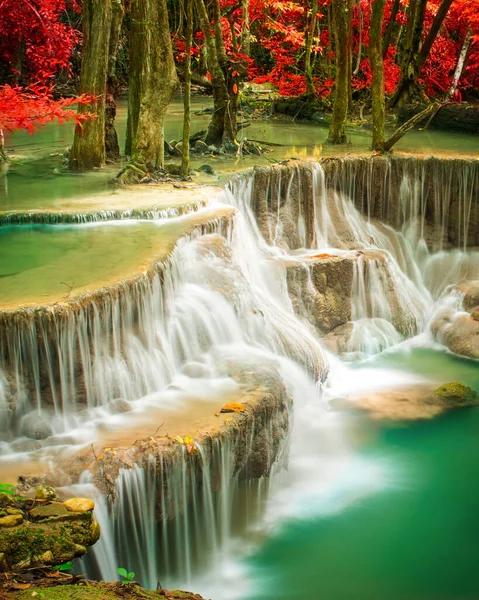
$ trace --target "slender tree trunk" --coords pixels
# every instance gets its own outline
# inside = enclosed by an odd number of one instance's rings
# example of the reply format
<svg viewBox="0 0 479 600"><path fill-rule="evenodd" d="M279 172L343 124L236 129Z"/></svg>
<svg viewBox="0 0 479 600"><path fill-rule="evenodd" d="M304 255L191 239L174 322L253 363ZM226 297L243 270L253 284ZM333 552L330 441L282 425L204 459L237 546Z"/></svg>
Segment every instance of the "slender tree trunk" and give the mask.
<svg viewBox="0 0 479 600"><path fill-rule="evenodd" d="M424 42L420 48L422 35L425 11L427 0L417 0L416 18L414 28L414 33L410 51L406 56L402 66L402 76L397 88L390 102L390 106L400 105L410 100L414 90L421 92L419 88L418 79L421 69L427 60L434 42L451 5L454 0L443 0L434 18L433 22ZM425 96L424 91L421 96Z"/></svg>
<svg viewBox="0 0 479 600"><path fill-rule="evenodd" d="M348 34L346 39L348 55L348 76L347 80L348 84L348 109L350 112L353 108L352 88L353 66L353 44L352 35L353 31L352 22L352 0L348 0Z"/></svg>
<svg viewBox="0 0 479 600"><path fill-rule="evenodd" d="M455 70L447 95L448 99L453 97L464 69L472 43L473 39L472 33L470 29L468 29L465 36L462 47L460 52Z"/></svg>
<svg viewBox="0 0 479 600"><path fill-rule="evenodd" d="M431 104L425 109L411 118L394 132L392 136L385 141L382 146L382 152L389 152L393 146L411 129L423 121L427 119L430 121L442 106L439 102Z"/></svg>
<svg viewBox="0 0 479 600"><path fill-rule="evenodd" d="M189 143L190 131L190 121L191 117L190 113L191 95L191 51L193 32L193 0L185 0L186 4L186 41L185 64L184 93L184 112L183 135L181 174L184 179L187 179L189 175L189 157L190 147Z"/></svg>
<svg viewBox="0 0 479 600"><path fill-rule="evenodd" d="M350 57L348 40L349 32L349 0L332 0L332 7L333 25L335 37L335 62L336 66L335 87L335 94L332 119L328 136L327 143L332 144L342 144L346 143L346 131L345 129L348 110L349 78L349 63Z"/></svg>
<svg viewBox="0 0 479 600"><path fill-rule="evenodd" d="M385 58L392 39L392 35L396 25L396 19L400 6L400 0L393 0L390 17L383 37L383 58Z"/></svg>
<svg viewBox="0 0 479 600"><path fill-rule="evenodd" d="M105 159L105 112L106 86L108 69L109 45L112 15L111 0L84 0L83 7L83 38L82 63L80 77L80 94L89 94L94 96L98 99L92 105L79 105L79 113L96 112L96 118L84 122L76 127L69 165L71 169L86 170L104 165Z"/></svg>
<svg viewBox="0 0 479 600"><path fill-rule="evenodd" d="M210 20L205 5L204 0L195 0L201 28L204 34L207 51L207 62L213 88L214 108L213 114L206 134L205 143L219 147L229 138L234 139L236 134L236 114L234 114L234 124L232 117L233 108L231 105L229 92L226 79L222 67L222 62L227 61L226 55L221 45L223 41L218 39L218 35L213 36L210 26ZM217 33L222 24L215 17L215 28ZM213 5L216 14L219 6L215 1Z"/></svg>
<svg viewBox="0 0 479 600"><path fill-rule="evenodd" d="M251 49L251 38L250 25L249 10L250 0L242 0L241 4L242 10L242 20L243 22L241 38L241 50L243 54L249 57Z"/></svg>
<svg viewBox="0 0 479 600"><path fill-rule="evenodd" d="M4 137L4 133L2 129L0 129L0 175L3 175L2 166L2 164L8 163L8 159L5 151L4 142L5 144Z"/></svg>
<svg viewBox="0 0 479 600"><path fill-rule="evenodd" d="M171 41L166 0L136 0L131 7L132 33L130 48L130 104L128 130L131 157L135 166L146 171L157 169L164 166L164 121L167 109L174 91L178 83L174 61Z"/></svg>
<svg viewBox="0 0 479 600"><path fill-rule="evenodd" d="M363 11L361 6L361 2L362 1L358 0L357 7L358 5L359 21L359 39L358 52L356 62L356 66L353 72L353 75L356 76L358 75L360 68L362 56L362 42L363 20Z"/></svg>
<svg viewBox="0 0 479 600"><path fill-rule="evenodd" d="M385 138L385 107L384 84L384 64L382 54L382 32L384 15L384 11L386 0L373 0L371 20L371 24L369 50L369 56L372 73L372 150L382 151Z"/></svg>
<svg viewBox="0 0 479 600"><path fill-rule="evenodd" d="M314 87L314 82L311 59L312 48L316 26L318 7L318 0L312 0L311 7L311 14L310 14L307 22L305 40L305 73L307 89L307 94L312 96L315 94Z"/></svg>
<svg viewBox="0 0 479 600"><path fill-rule="evenodd" d="M109 61L107 83L107 90L105 114L105 146L107 159L115 161L120 158L120 151L117 132L115 128L116 108L116 87L115 82L116 78L115 69L121 30L124 14L124 8L121 0L112 0L112 14L111 29L109 49Z"/></svg>
<svg viewBox="0 0 479 600"><path fill-rule="evenodd" d="M454 0L443 0L434 18L433 22L424 42L419 53L416 64L418 73L428 58L434 42L439 32L441 26Z"/></svg>

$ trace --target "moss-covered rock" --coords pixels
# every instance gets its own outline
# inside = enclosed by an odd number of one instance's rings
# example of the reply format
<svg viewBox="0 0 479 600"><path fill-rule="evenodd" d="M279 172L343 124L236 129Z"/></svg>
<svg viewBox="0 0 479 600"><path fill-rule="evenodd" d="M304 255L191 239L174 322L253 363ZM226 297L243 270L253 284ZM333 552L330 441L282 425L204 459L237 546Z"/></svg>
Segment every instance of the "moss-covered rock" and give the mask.
<svg viewBox="0 0 479 600"><path fill-rule="evenodd" d="M477 393L471 388L459 382L450 382L442 385L438 388L430 395L429 400L432 403L453 407L472 406L479 404L479 398Z"/></svg>
<svg viewBox="0 0 479 600"><path fill-rule="evenodd" d="M3 498L0 510L0 552L2 556L0 571L16 571L36 566L62 564L85 554L87 546L93 545L100 538L100 529L90 510L79 512L70 512L62 503L42 501L35 499L7 495L9 499ZM92 502L82 498L84 506L91 508Z"/></svg>

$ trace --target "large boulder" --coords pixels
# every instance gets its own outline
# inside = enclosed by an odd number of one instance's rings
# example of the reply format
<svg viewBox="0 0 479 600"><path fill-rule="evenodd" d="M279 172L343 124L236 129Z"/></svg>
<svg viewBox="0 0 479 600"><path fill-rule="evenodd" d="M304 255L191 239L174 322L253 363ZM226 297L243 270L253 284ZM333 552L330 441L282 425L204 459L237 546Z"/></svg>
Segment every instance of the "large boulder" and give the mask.
<svg viewBox="0 0 479 600"><path fill-rule="evenodd" d="M320 254L319 255L307 256L302 260L290 263L287 270L288 289L296 310L299 314L303 313L320 332L327 333L337 327L350 321L352 312L351 294L352 290L354 267L354 258L350 255L343 256Z"/></svg>
<svg viewBox="0 0 479 600"><path fill-rule="evenodd" d="M390 339L392 343L398 343L403 338L413 337L421 330L424 300L388 254L378 250L367 250L333 254L324 253L299 257L287 265L287 275L288 289L297 313L305 317L323 334L327 334L326 344L333 352L344 353L352 332L351 320L361 325L355 328L358 350L362 344L360 338L381 337L376 345L379 351L388 345L385 339Z"/></svg>
<svg viewBox="0 0 479 600"><path fill-rule="evenodd" d="M463 303L464 309L468 312L472 312L474 308L479 307L479 280L463 280L454 288L460 293L464 294L463 299Z"/></svg>
<svg viewBox="0 0 479 600"><path fill-rule="evenodd" d="M87 547L96 543L100 536L100 527L93 515L93 501L86 499L71 499L63 503L56 501L45 501L1 493L0 498L0 571L17 571L33 567L52 566L67 562L86 553Z"/></svg>
<svg viewBox="0 0 479 600"><path fill-rule="evenodd" d="M443 344L454 353L469 358L479 359L479 322L473 315L462 312L458 312L451 308L447 308L437 313L431 323L431 330L437 341Z"/></svg>

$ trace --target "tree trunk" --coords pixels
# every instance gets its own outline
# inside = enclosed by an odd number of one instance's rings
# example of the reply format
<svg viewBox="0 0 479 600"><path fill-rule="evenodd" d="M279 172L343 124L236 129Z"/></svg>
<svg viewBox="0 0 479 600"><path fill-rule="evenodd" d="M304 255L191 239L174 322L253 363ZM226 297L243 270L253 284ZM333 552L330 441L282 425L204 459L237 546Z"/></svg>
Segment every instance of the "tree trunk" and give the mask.
<svg viewBox="0 0 479 600"><path fill-rule="evenodd" d="M112 15L110 39L109 50L109 59L107 83L107 90L105 114L105 146L107 159L114 161L120 159L120 151L117 133L115 129L116 107L116 80L115 69L121 30L124 14L124 8L121 0L112 0Z"/></svg>
<svg viewBox="0 0 479 600"><path fill-rule="evenodd" d="M305 74L307 89L307 94L312 96L315 94L314 85L314 81L311 62L311 55L314 36L316 26L318 7L318 0L312 0L311 7L311 13L309 16L306 27L305 42Z"/></svg>
<svg viewBox="0 0 479 600"><path fill-rule="evenodd" d="M205 140L206 144L220 147L226 139L230 138L234 139L236 134L236 113L234 116L234 125L231 118L232 107L230 101L230 96L220 60L218 50L223 54L221 46L222 41L215 39L217 36L213 37L210 26L210 20L205 5L204 0L195 0L201 28L205 37L205 43L207 50L207 62L213 88L214 108L212 118L209 124ZM215 19L215 27L217 27L217 19ZM215 6L215 13L219 6ZM225 131L225 126L229 128Z"/></svg>
<svg viewBox="0 0 479 600"><path fill-rule="evenodd" d="M425 109L411 118L394 132L392 136L385 141L382 146L382 151L386 152L390 151L394 144L395 144L411 129L426 119L431 120L441 107L441 103L433 103Z"/></svg>
<svg viewBox="0 0 479 600"><path fill-rule="evenodd" d="M96 112L96 118L84 122L76 127L69 165L71 169L85 170L103 166L105 161L105 106L109 48L112 15L111 0L84 0L83 7L83 38L82 61L80 77L80 94L87 94L97 97L96 101L92 104L79 106L79 113Z"/></svg>
<svg viewBox="0 0 479 600"><path fill-rule="evenodd" d="M385 58L390 44L391 44L392 35L396 24L396 19L400 6L400 0L393 0L390 17L383 38L383 58Z"/></svg>
<svg viewBox="0 0 479 600"><path fill-rule="evenodd" d="M358 52L356 60L356 66L353 72L353 75L356 76L358 75L360 69L362 56L362 43L363 21L363 12L360 0L358 0L357 4L359 17L359 35L358 48Z"/></svg>
<svg viewBox="0 0 479 600"><path fill-rule="evenodd" d="M466 33L460 53L458 59L454 74L452 79L451 84L447 93L447 97L453 98L460 79L462 75L465 65L467 61L468 55L472 45L473 39L472 33L469 28Z"/></svg>
<svg viewBox="0 0 479 600"><path fill-rule="evenodd" d="M184 112L183 135L181 174L184 179L187 179L189 175L189 155L190 149L189 145L190 129L190 121L191 117L190 113L191 95L191 51L193 32L193 0L186 0L186 40L185 63L184 94Z"/></svg>
<svg viewBox="0 0 479 600"><path fill-rule="evenodd" d="M242 10L242 16L243 24L241 38L241 50L243 54L249 57L250 55L251 36L250 29L249 8L250 0L242 0L241 4Z"/></svg>
<svg viewBox="0 0 479 600"><path fill-rule="evenodd" d="M130 101L127 130L131 156L134 164L141 169L155 170L164 166L164 118L173 93L178 83L173 55L169 26L166 0L138 0L132 3L131 14L132 28L130 50Z"/></svg>
<svg viewBox="0 0 479 600"><path fill-rule="evenodd" d="M439 32L441 26L454 0L443 0L434 18L433 22L419 53L416 64L418 73L428 58L433 44Z"/></svg>
<svg viewBox="0 0 479 600"><path fill-rule="evenodd" d="M348 34L346 38L348 55L348 110L352 111L353 107L352 90L353 64L353 43L352 36L353 32L352 19L352 0L348 0Z"/></svg>
<svg viewBox="0 0 479 600"><path fill-rule="evenodd" d="M385 0L374 0L372 8L370 37L369 50L369 56L372 73L372 150L382 151L385 137L385 107L384 84L384 66L382 54L382 33L384 14Z"/></svg>
<svg viewBox="0 0 479 600"><path fill-rule="evenodd" d="M427 0L417 0L417 5L412 42L409 50L402 65L402 76L397 88L391 100L390 105L392 107L409 103L415 90L420 92L424 99L425 94L419 88L418 80L421 69L427 60L434 42L451 5L454 0L443 0L434 18L433 22L424 42L419 50L421 42L425 11Z"/></svg>
<svg viewBox="0 0 479 600"><path fill-rule="evenodd" d="M332 144L342 144L346 143L346 133L345 128L348 109L349 69L349 61L350 57L348 40L349 32L349 0L332 0L332 7L333 25L335 37L335 62L336 66L335 89L335 94L332 119L328 136L327 143Z"/></svg>

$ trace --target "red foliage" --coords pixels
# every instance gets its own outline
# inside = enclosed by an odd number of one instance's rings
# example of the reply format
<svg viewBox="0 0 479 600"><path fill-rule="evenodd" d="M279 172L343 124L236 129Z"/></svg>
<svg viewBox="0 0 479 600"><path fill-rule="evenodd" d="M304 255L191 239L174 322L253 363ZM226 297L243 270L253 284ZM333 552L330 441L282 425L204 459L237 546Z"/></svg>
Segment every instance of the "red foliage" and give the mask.
<svg viewBox="0 0 479 600"><path fill-rule="evenodd" d="M72 120L79 125L86 120L95 117L90 113L79 114L74 108L77 104L94 104L95 98L85 95L75 98L66 98L59 100L54 100L51 89L44 86L32 85L27 88L16 86L5 85L0 87L0 130L14 131L20 129L26 129L32 134L35 127L55 120L62 122L66 120Z"/></svg>
<svg viewBox="0 0 479 600"><path fill-rule="evenodd" d="M0 62L7 66L12 72L23 80L42 82L49 81L60 69L71 71L70 57L74 46L79 42L80 33L60 20L68 7L73 10L79 10L79 6L76 0L0 0Z"/></svg>

